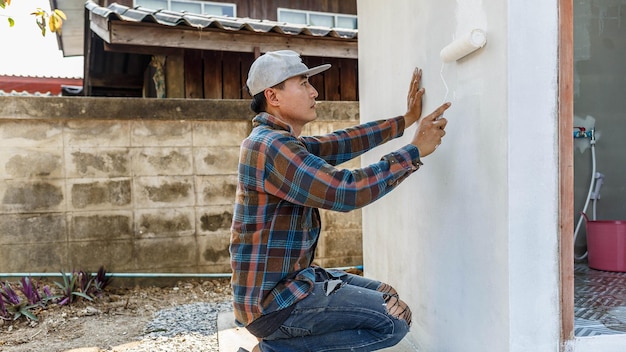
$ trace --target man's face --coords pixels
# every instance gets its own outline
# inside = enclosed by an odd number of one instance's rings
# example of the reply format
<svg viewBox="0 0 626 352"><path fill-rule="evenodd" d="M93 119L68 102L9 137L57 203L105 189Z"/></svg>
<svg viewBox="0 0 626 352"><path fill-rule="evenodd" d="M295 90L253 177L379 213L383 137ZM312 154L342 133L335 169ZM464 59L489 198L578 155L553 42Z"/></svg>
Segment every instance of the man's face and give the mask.
<svg viewBox="0 0 626 352"><path fill-rule="evenodd" d="M298 76L285 80L283 88L273 88L276 96L277 103L274 107L273 114L288 123L298 131L307 123L312 121L317 118L315 107L316 103L315 100L318 95L317 91L309 82L307 76Z"/></svg>

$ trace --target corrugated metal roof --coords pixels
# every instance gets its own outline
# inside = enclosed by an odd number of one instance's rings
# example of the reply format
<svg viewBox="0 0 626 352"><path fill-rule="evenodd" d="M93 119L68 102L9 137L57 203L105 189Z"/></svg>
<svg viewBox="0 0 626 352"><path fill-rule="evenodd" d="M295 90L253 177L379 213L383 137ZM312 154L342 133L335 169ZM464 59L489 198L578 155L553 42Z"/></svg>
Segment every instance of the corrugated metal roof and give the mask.
<svg viewBox="0 0 626 352"><path fill-rule="evenodd" d="M139 6L132 8L114 3L105 8L100 6L92 1L88 0L85 6L90 12L109 20L119 20L123 21L155 23L166 26L185 26L197 29L213 28L228 31L247 31L261 33L275 33L287 35L301 35L319 37L328 37L344 39L358 39L358 30L321 27L305 25L284 23L267 20L261 20L246 18L239 18L197 14L186 12L180 12L165 10L155 10Z"/></svg>
<svg viewBox="0 0 626 352"><path fill-rule="evenodd" d="M40 92L36 92L32 93L27 91L18 92L14 90L9 92L5 92L4 90L0 90L0 96L61 96L61 94L55 95L54 95L50 92L46 92L44 93Z"/></svg>
<svg viewBox="0 0 626 352"><path fill-rule="evenodd" d="M54 95L61 95L64 87L69 87L82 86L83 82L82 78L60 78L46 77L26 76L4 75L0 75L0 89L3 93L3 95L16 95L16 93L21 95L36 94L38 93L43 95L47 94Z"/></svg>
<svg viewBox="0 0 626 352"><path fill-rule="evenodd" d="M82 80L82 77L74 76L53 75L25 74L18 74L4 73L0 75L0 79L12 78L20 79L24 78L25 79L37 79L48 80L52 79L69 80Z"/></svg>

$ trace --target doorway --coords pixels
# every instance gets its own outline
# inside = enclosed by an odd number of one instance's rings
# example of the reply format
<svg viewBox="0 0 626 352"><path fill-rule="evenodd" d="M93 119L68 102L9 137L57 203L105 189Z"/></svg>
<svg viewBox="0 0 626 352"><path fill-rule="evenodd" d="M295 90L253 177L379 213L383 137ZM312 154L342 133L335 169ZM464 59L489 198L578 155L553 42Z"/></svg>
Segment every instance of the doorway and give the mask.
<svg viewBox="0 0 626 352"><path fill-rule="evenodd" d="M623 63L626 52L626 0L560 0L559 5L560 20L559 77L560 180L561 186L561 254L562 310L563 314L562 335L564 341L583 336L626 334L626 273L600 271L589 268L586 252L586 231L584 222L579 216L583 209L590 219L605 220L626 220L626 158L622 157L626 144L622 135L626 128L626 99L621 95L626 89L626 67ZM593 129L595 145L590 138L573 139L573 131L581 127L587 130ZM601 176L603 181L599 190L591 181ZM602 192L595 194L596 189Z"/></svg>

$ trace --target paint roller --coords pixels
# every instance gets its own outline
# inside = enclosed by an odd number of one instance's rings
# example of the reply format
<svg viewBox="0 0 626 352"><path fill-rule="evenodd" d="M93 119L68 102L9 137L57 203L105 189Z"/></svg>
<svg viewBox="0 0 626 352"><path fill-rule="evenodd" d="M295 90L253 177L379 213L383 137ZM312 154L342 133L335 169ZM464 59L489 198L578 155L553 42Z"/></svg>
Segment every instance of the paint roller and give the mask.
<svg viewBox="0 0 626 352"><path fill-rule="evenodd" d="M473 29L473 30L449 44L441 50L440 55L441 60L443 61L440 74L441 78L446 90L444 101L446 101L449 92L449 88L443 75L443 70L445 63L449 63L460 59L483 47L486 43L486 34L484 30L480 29Z"/></svg>
<svg viewBox="0 0 626 352"><path fill-rule="evenodd" d="M484 30L480 29L473 29L473 30L449 44L441 50L440 55L441 60L445 63L456 61L483 47L486 43L486 34Z"/></svg>

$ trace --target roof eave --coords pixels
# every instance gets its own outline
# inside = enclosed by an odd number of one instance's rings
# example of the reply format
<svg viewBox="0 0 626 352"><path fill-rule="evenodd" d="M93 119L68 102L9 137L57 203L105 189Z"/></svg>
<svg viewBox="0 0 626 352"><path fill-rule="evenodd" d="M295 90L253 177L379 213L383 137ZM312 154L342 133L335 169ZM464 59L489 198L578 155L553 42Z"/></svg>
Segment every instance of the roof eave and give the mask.
<svg viewBox="0 0 626 352"><path fill-rule="evenodd" d="M358 40L337 39L332 37L318 37L299 35L289 35L273 33L262 33L246 31L232 31L208 28L196 29L185 27L169 27L151 23L141 22L109 21L105 27L98 21L92 20L91 29L106 42L112 45L151 47L155 48L155 53L159 53L158 48L167 48L190 49L244 52L264 52L289 48L305 56L330 57L358 59ZM153 40L158 37L158 41Z"/></svg>

